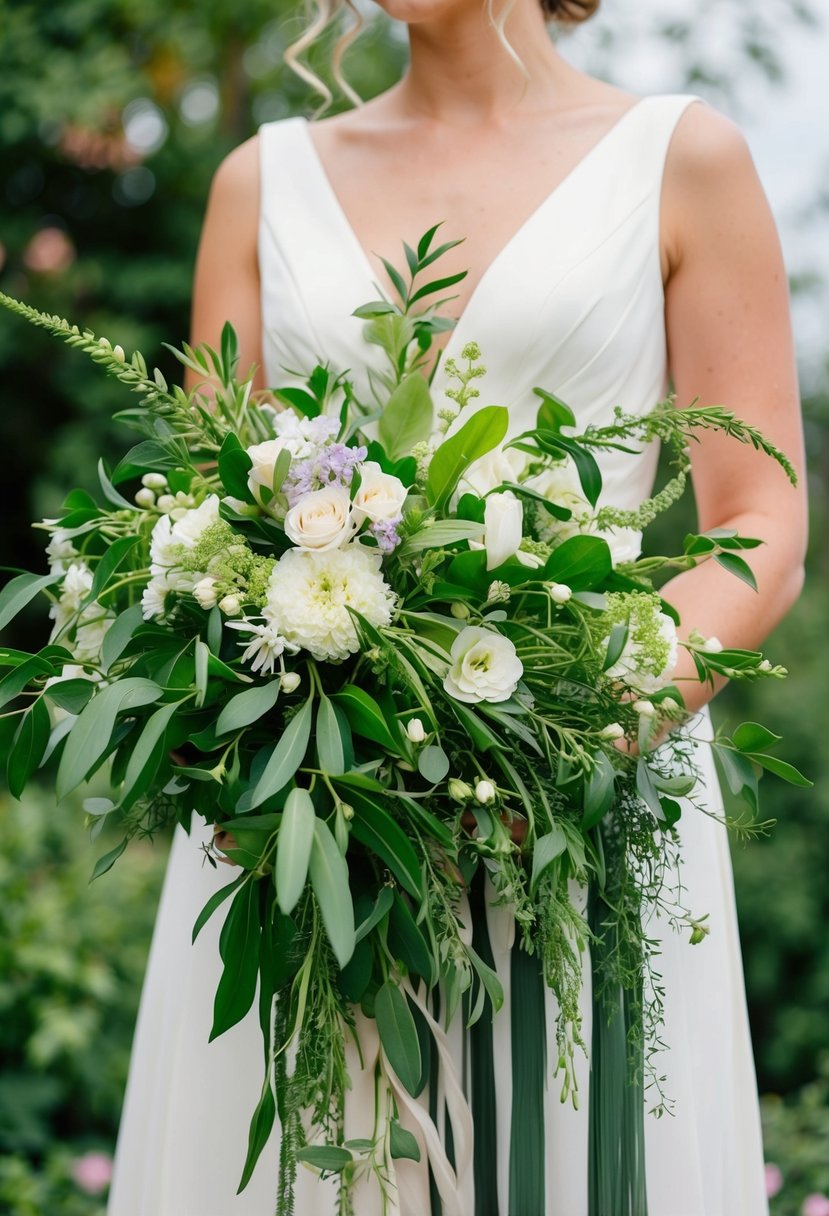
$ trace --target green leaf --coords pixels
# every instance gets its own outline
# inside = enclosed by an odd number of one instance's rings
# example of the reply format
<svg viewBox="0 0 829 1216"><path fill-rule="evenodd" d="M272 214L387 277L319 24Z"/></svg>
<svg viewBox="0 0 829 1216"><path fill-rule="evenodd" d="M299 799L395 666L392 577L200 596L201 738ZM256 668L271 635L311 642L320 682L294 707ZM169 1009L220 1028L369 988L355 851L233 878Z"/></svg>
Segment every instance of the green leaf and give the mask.
<svg viewBox="0 0 829 1216"><path fill-rule="evenodd" d="M417 758L419 772L430 784L435 785L442 781L449 772L450 764L449 758L441 747L434 745L429 745L420 749Z"/></svg>
<svg viewBox="0 0 829 1216"><path fill-rule="evenodd" d="M94 881L109 871L118 859L124 852L128 844L128 839L126 836L118 845L100 858L96 862L89 880L90 883Z"/></svg>
<svg viewBox="0 0 829 1216"><path fill-rule="evenodd" d="M126 771L120 801L122 806L129 807L142 792L145 787L148 770L157 768L156 747L162 739L172 719L183 703L178 701L164 705L149 716L132 749Z"/></svg>
<svg viewBox="0 0 829 1216"><path fill-rule="evenodd" d="M600 752L594 758L595 762L593 770L585 782L584 797L584 810L581 827L585 833L602 819L612 804L615 794L615 772L612 764L606 753Z"/></svg>
<svg viewBox="0 0 829 1216"><path fill-rule="evenodd" d="M612 627L608 642L606 654L602 666L602 671L607 671L612 668L621 656L628 639L629 629L626 623L619 622Z"/></svg>
<svg viewBox="0 0 829 1216"><path fill-rule="evenodd" d="M403 755L402 742L397 731L397 738L393 735L380 706L366 691L356 685L347 685L334 695L331 699L342 708L354 732L379 744L394 754Z"/></svg>
<svg viewBox="0 0 829 1216"><path fill-rule="evenodd" d="M393 955L403 963L408 970L424 978L430 986L437 981L437 966L424 935L418 926L406 902L399 893L395 891L388 930L388 946Z"/></svg>
<svg viewBox="0 0 829 1216"><path fill-rule="evenodd" d="M43 694L51 703L73 715L78 715L92 697L95 691L95 683L88 679L80 677L60 681L47 687Z"/></svg>
<svg viewBox="0 0 829 1216"><path fill-rule="evenodd" d="M278 837L274 878L278 903L283 914L290 915L299 900L306 882L314 837L316 818L314 806L308 790L300 787L293 787L286 800Z"/></svg>
<svg viewBox="0 0 829 1216"><path fill-rule="evenodd" d="M131 448L118 463L111 476L112 484L117 484L148 471L167 471L171 466L173 459L165 447L156 440L144 440Z"/></svg>
<svg viewBox="0 0 829 1216"><path fill-rule="evenodd" d="M405 997L393 981L387 981L378 990L375 1000L375 1016L382 1047L390 1064L400 1081L409 1093L416 1097L421 1075L421 1052L414 1019Z"/></svg>
<svg viewBox="0 0 829 1216"><path fill-rule="evenodd" d="M408 1159L419 1162L421 1158L420 1148L415 1137L409 1130L404 1128L397 1120L392 1120L389 1125L390 1135L389 1143L392 1159Z"/></svg>
<svg viewBox="0 0 829 1216"><path fill-rule="evenodd" d="M24 573L15 577L8 582L0 593L0 629L4 628L15 616L35 598L40 591L57 583L62 575L53 574L39 576L31 573Z"/></svg>
<svg viewBox="0 0 829 1216"><path fill-rule="evenodd" d="M82 606L89 604L99 599L102 592L115 574L126 565L132 552L143 540L140 536L128 535L119 538L112 543L96 566L91 589L84 600Z"/></svg>
<svg viewBox="0 0 829 1216"><path fill-rule="evenodd" d="M403 556L433 548L446 546L471 539L482 535L484 531L483 523L452 519L429 521L416 532L406 537L397 553Z"/></svg>
<svg viewBox="0 0 829 1216"><path fill-rule="evenodd" d="M767 770L788 783L800 788L811 788L814 783L806 778L792 765L775 757L769 756L762 753L746 753L748 759L752 760Z"/></svg>
<svg viewBox="0 0 829 1216"><path fill-rule="evenodd" d="M135 503L128 500L120 494L113 484L108 475L104 459L100 458L97 465L99 482L103 493L105 497L110 503L119 508L126 508L133 512L137 510Z"/></svg>
<svg viewBox="0 0 829 1216"><path fill-rule="evenodd" d="M307 749L311 731L313 698L309 697L302 707L288 724L273 749L270 757L256 785L252 791L247 809L253 809L284 788L292 778L301 764Z"/></svg>
<svg viewBox="0 0 829 1216"><path fill-rule="evenodd" d="M384 861L401 884L418 901L422 896L422 883L419 861L413 845L402 829L380 805L357 790L352 790L350 800L355 812L351 825L352 835Z"/></svg>
<svg viewBox="0 0 829 1216"><path fill-rule="evenodd" d="M464 279L468 273L467 271L462 271L437 280L433 280L417 290L411 297L408 302L409 306L430 294L434 294L454 285Z"/></svg>
<svg viewBox="0 0 829 1216"><path fill-rule="evenodd" d="M253 501L247 481L248 474L252 466L252 461L234 433L229 431L224 440L218 456L218 467L221 480L227 494L246 502Z"/></svg>
<svg viewBox="0 0 829 1216"><path fill-rule="evenodd" d="M443 507L456 487L462 475L469 465L497 446L505 437L509 422L509 411L503 406L487 406L475 412L453 436L445 440L435 451L430 464L426 490L429 501L439 509Z"/></svg>
<svg viewBox="0 0 829 1216"><path fill-rule="evenodd" d="M260 928L259 915L259 884L250 880L236 893L221 932L220 949L224 966L214 1000L213 1023L209 1037L210 1042L242 1020L252 1006L255 996L258 973Z"/></svg>
<svg viewBox="0 0 829 1216"><path fill-rule="evenodd" d="M418 259L422 262L428 252L431 242L442 223L438 223L426 231L421 237L417 246L417 251Z"/></svg>
<svg viewBox="0 0 829 1216"><path fill-rule="evenodd" d="M77 719L68 737L59 765L56 781L57 799L62 799L75 788L92 772L106 752L118 714L131 709L140 708L157 700L162 695L162 689L152 681L138 677L128 677L98 691Z"/></svg>
<svg viewBox="0 0 829 1216"><path fill-rule="evenodd" d="M278 400L294 409L299 415L309 418L317 417L320 413L320 404L314 396L300 388L287 387L274 390L274 394Z"/></svg>
<svg viewBox="0 0 829 1216"><path fill-rule="evenodd" d="M41 762L49 739L51 726L48 709L42 698L37 698L21 718L7 757L6 769L9 792L16 798L20 797L29 779Z"/></svg>
<svg viewBox="0 0 829 1216"><path fill-rule="evenodd" d="M660 800L658 790L654 782L653 776L644 757L640 757L637 763L636 774L636 784L638 794L659 821L664 821L665 815Z"/></svg>
<svg viewBox="0 0 829 1216"><path fill-rule="evenodd" d="M121 655L139 626L143 624L143 615L141 603L137 603L124 610L114 621L104 636L101 651L101 662L103 667L106 672Z"/></svg>
<svg viewBox="0 0 829 1216"><path fill-rule="evenodd" d="M247 874L242 874L213 894L202 909L194 924L192 932L192 941L194 944L203 927L218 908L247 878Z"/></svg>
<svg viewBox="0 0 829 1216"><path fill-rule="evenodd" d="M381 260L392 283L399 296L404 307L406 306L408 299L405 282L400 274L394 266L385 258L381 256Z"/></svg>
<svg viewBox="0 0 829 1216"><path fill-rule="evenodd" d="M325 822L315 817L314 834L309 869L312 886L331 947L340 967L344 967L353 954L356 942L353 905L349 882L348 866Z"/></svg>
<svg viewBox="0 0 829 1216"><path fill-rule="evenodd" d="M38 655L28 657L16 667L12 668L0 681L0 709L12 701L38 676L52 675L54 671L53 665L46 659Z"/></svg>
<svg viewBox="0 0 829 1216"><path fill-rule="evenodd" d="M537 413L536 427L540 430L548 430L558 433L562 426L576 427L576 418L571 408L553 394L539 387L534 387L533 391L542 401Z"/></svg>
<svg viewBox="0 0 829 1216"><path fill-rule="evenodd" d="M601 492L602 484L601 472L595 457L575 440L563 437L560 433L543 430L535 432L535 439L539 447L553 456L570 455L576 468L584 495L590 505L595 507Z"/></svg>
<svg viewBox="0 0 829 1216"><path fill-rule="evenodd" d="M248 1149L237 1194L241 1193L248 1184L261 1154L270 1136L275 1122L276 1108L275 1098L268 1078L263 1089L261 1097L252 1117L249 1130Z"/></svg>
<svg viewBox="0 0 829 1216"><path fill-rule="evenodd" d="M280 690L280 679L274 679L247 689L233 696L222 709L216 724L217 735L239 730L258 721L276 704Z"/></svg>
<svg viewBox="0 0 829 1216"><path fill-rule="evenodd" d="M607 542L597 536L574 536L565 541L555 549L543 568L543 579L566 584L576 591L591 589L601 584L612 572L612 560Z"/></svg>
<svg viewBox="0 0 829 1216"><path fill-rule="evenodd" d="M392 906L394 895L391 887L385 885L380 889L370 914L356 927L355 938L357 943L367 936L386 915Z"/></svg>
<svg viewBox="0 0 829 1216"><path fill-rule="evenodd" d="M409 454L416 444L429 438L431 432L434 407L427 382L421 373L416 371L405 377L393 391L386 404L378 424L378 436L389 458L395 461Z"/></svg>
<svg viewBox="0 0 829 1216"><path fill-rule="evenodd" d="M781 737L773 733L759 723L749 722L740 725L734 732L733 741L736 747L743 752L753 752L764 751L780 741Z"/></svg>
<svg viewBox="0 0 829 1216"><path fill-rule="evenodd" d="M751 568L744 559L730 552L715 554L714 559L720 566L745 583L754 591L758 590L755 576Z"/></svg>
<svg viewBox="0 0 829 1216"><path fill-rule="evenodd" d="M536 840L533 850L531 882L530 886L531 894L534 896L541 878L552 863L563 854L567 846L567 841L565 833L559 825L554 823L549 833L543 835Z"/></svg>
<svg viewBox="0 0 829 1216"><path fill-rule="evenodd" d="M321 694L316 722L316 741L321 769L332 776L341 776L345 770L345 744L342 737L340 725L333 704L329 697Z"/></svg>
<svg viewBox="0 0 829 1216"><path fill-rule="evenodd" d="M298 1150L296 1154L297 1160L318 1169L324 1173L339 1173L354 1160L353 1155L348 1149L335 1146L324 1146L307 1146Z"/></svg>

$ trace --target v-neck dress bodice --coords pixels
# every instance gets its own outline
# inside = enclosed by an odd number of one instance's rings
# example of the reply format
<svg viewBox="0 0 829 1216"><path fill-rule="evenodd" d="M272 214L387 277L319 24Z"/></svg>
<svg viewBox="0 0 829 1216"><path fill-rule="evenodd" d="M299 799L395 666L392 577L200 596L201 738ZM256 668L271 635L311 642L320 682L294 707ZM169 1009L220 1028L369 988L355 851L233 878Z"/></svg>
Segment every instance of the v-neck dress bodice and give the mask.
<svg viewBox="0 0 829 1216"><path fill-rule="evenodd" d="M616 405L631 413L648 411L667 391L666 344L659 244L660 193L666 155L675 126L693 98L663 95L638 101L522 224L484 273L448 343L449 355L474 339L488 369L479 402L508 405L513 435L535 421L537 384L571 405L580 425L608 423ZM260 1030L256 1013L208 1045L213 998L220 971L218 936L221 917L212 917L192 946L189 929L207 900L229 877L204 865L199 843L207 829L176 833L145 982L118 1147L109 1216L268 1216L273 1212L280 1129L275 1129L246 1191L236 1196L250 1114L259 1098L262 1070ZM675 1115L646 1119L647 1216L767 1216L757 1098L745 1002L727 834L719 821L722 805L709 753L700 749L701 782L681 819L683 903L698 916L708 913L709 937L695 948L668 923L654 917L647 931L659 944L659 968L665 987L663 1051L656 1062ZM469 1037L457 1016L442 1039L437 1085L415 1100L400 1091L401 1119L419 1141L423 1161L398 1160L386 1207L375 1183L359 1189L356 1216L587 1216L589 1060L581 1060L580 1110L562 1102L551 1064L556 1060L554 997L547 991L548 1065L543 1115L544 1210L528 1212L515 1202L509 1179L514 1089L511 1044L521 1032L521 1007L512 1005L510 963L515 924L508 908L486 905L484 916L505 1002L493 1024L495 1160L479 1161L467 1101L476 1083ZM261 206L259 245L264 360L267 384L285 386L323 360L351 373L367 398L366 365L379 353L363 341L353 310L376 295L372 265L336 198L303 118L288 118L260 128ZM624 507L637 505L650 493L658 452L651 446L636 456L600 453L605 500ZM346 1105L346 1137L372 1136L373 1076L352 1053L352 1087ZM340 1211L336 1184L299 1169L295 1210L303 1216L333 1216ZM590 1042L592 1010L589 961L584 958L584 1041ZM373 1021L361 1021L363 1063L379 1050ZM711 726L703 715L692 726L700 738ZM444 381L440 368L433 386L438 406Z"/></svg>
<svg viewBox="0 0 829 1216"><path fill-rule="evenodd" d="M488 375L481 381L482 402L508 406L513 434L533 425L538 403L532 387L544 387L572 405L580 425L610 421L615 405L633 413L647 411L663 396L667 388L663 290L659 242L659 216L662 175L667 149L677 122L694 97L680 95L644 98L630 107L520 226L484 271L447 345L444 360L472 339L480 345ZM368 392L364 367L379 365L379 352L361 339L363 322L351 315L356 307L377 296L377 273L355 235L321 163L305 119L297 116L261 127L261 212L259 251L262 291L263 357L268 384L290 381L284 369L306 372L325 357L337 368L350 368L358 386ZM603 466L606 499L625 507L647 495L658 455L653 448L644 454L633 476L630 456L608 458ZM445 382L441 363L432 386L437 407ZM393 261L403 252L401 248L381 251ZM445 224L446 239L460 235ZM400 234L412 244L420 233Z"/></svg>

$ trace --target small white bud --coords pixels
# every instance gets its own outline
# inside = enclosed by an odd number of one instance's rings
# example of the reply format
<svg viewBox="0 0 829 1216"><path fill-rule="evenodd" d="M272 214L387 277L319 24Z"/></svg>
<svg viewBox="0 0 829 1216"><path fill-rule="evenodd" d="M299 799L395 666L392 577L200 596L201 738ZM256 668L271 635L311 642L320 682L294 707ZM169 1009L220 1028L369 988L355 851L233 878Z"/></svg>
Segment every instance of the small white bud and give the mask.
<svg viewBox="0 0 829 1216"><path fill-rule="evenodd" d="M468 619L470 612L469 608L463 601L453 601L450 608L451 615L456 619L460 620L464 620Z"/></svg>
<svg viewBox="0 0 829 1216"><path fill-rule="evenodd" d="M340 805L340 810L345 820L349 821L354 818L354 808L349 804L342 802Z"/></svg>
<svg viewBox="0 0 829 1216"><path fill-rule="evenodd" d="M451 778L448 783L448 791L451 797L460 802L464 802L473 797L473 790L466 782L456 778Z"/></svg>
<svg viewBox="0 0 829 1216"><path fill-rule="evenodd" d="M607 725L599 732L599 738L605 740L615 740L623 737L625 733L624 729L621 724L615 722Z"/></svg>
<svg viewBox="0 0 829 1216"><path fill-rule="evenodd" d="M550 588L550 595L554 602L560 605L567 603L572 597L572 590L568 585L564 584L554 583Z"/></svg>
<svg viewBox="0 0 829 1216"><path fill-rule="evenodd" d="M145 487L138 490L134 496L136 504L140 507L147 509L154 507L156 502L156 497L151 489Z"/></svg>
<svg viewBox="0 0 829 1216"><path fill-rule="evenodd" d="M758 670L765 673L772 671L772 664L768 659L764 659L758 666Z"/></svg>
<svg viewBox="0 0 829 1216"><path fill-rule="evenodd" d="M225 596L219 603L219 608L222 613L227 616L235 616L239 614L241 610L241 605L239 599L236 595L231 594Z"/></svg>
<svg viewBox="0 0 829 1216"><path fill-rule="evenodd" d="M421 718L413 718L408 721L406 725L406 733L410 741L414 744L420 744L426 739L426 732Z"/></svg>
<svg viewBox="0 0 829 1216"><path fill-rule="evenodd" d="M660 703L661 708L668 713L672 713L681 710L680 704L673 697L664 697Z"/></svg>
<svg viewBox="0 0 829 1216"><path fill-rule="evenodd" d="M301 682L301 675L297 672L285 672L280 679L280 686L283 692L290 694L295 691L299 686Z"/></svg>
<svg viewBox="0 0 829 1216"><path fill-rule="evenodd" d="M120 345L116 345L113 349L113 354L118 361L124 362L126 358L124 348Z"/></svg>
<svg viewBox="0 0 829 1216"><path fill-rule="evenodd" d="M216 584L216 580L210 577L206 577L197 582L193 590L193 594L200 607L206 610L212 609L217 604Z"/></svg>
<svg viewBox="0 0 829 1216"><path fill-rule="evenodd" d="M155 472L150 472L143 475L141 479L142 485L154 491L164 490L167 486L167 479L163 474Z"/></svg>
<svg viewBox="0 0 829 1216"><path fill-rule="evenodd" d="M171 512L177 505L174 497L169 494L164 494L159 497L156 505L160 511L167 513Z"/></svg>
<svg viewBox="0 0 829 1216"><path fill-rule="evenodd" d="M648 700L638 700L633 703L632 708L639 714L644 717L653 717L657 713L656 708L652 702Z"/></svg>
<svg viewBox="0 0 829 1216"><path fill-rule="evenodd" d="M111 344L108 338L102 336L98 340L99 346L106 350L111 350Z"/></svg>
<svg viewBox="0 0 829 1216"><path fill-rule="evenodd" d="M495 800L497 791L493 783L486 779L482 779L477 782L474 793L477 801L482 804L488 804Z"/></svg>
<svg viewBox="0 0 829 1216"><path fill-rule="evenodd" d="M703 643L701 649L705 652L714 654L721 652L724 648L722 643L716 636L712 636Z"/></svg>

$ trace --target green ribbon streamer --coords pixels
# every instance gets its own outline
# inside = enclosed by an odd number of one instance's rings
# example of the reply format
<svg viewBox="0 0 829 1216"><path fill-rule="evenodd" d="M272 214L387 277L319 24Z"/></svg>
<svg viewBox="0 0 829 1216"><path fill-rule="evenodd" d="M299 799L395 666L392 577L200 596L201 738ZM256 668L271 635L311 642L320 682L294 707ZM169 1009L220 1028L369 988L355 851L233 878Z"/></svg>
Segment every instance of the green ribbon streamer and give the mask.
<svg viewBox="0 0 829 1216"><path fill-rule="evenodd" d="M471 1108L474 1130L473 1174L474 1178L474 1216L500 1216L497 1183L497 1167L498 1155L493 1035L493 1010L487 996L481 1016L469 1029L471 1082ZM473 878L469 894L470 909L473 932L472 945L484 963L495 969L495 962L488 933L484 884L484 872L481 867Z"/></svg>
<svg viewBox="0 0 829 1216"><path fill-rule="evenodd" d="M545 1212L545 1143L544 1094L546 1075L546 1032L545 983L539 958L521 950L518 937L511 953L511 1000L512 1114L509 1166L509 1216L542 1216ZM607 1211L602 1216L620 1216L615 1212Z"/></svg>
<svg viewBox="0 0 829 1216"><path fill-rule="evenodd" d="M619 946L613 927L604 924L608 906L595 886L591 884L588 907L590 927L595 936L592 952L593 998L593 1024L589 1104L589 1145L588 1178L589 1216L648 1216L645 1167L644 1124L643 1058L631 1058L630 1032L641 1020L642 992L614 988L611 992L604 981L607 961Z"/></svg>

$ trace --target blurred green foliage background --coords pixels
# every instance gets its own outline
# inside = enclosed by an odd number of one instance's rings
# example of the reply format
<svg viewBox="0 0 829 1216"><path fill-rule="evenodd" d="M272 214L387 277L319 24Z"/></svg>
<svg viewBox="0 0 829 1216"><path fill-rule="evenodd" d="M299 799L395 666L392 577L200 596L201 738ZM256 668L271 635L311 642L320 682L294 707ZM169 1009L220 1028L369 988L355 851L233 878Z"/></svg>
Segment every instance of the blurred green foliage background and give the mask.
<svg viewBox="0 0 829 1216"><path fill-rule="evenodd" d="M193 259L210 178L220 159L262 122L314 107L309 90L281 64L282 52L305 24L300 9L281 0L210 0L63 0L57 5L0 0L0 288L142 352L174 377L176 368L160 343L186 338ZM60 806L47 790L18 804L0 794L0 1210L18 1216L101 1214L141 980L165 857L165 842L135 846L108 877L88 888L92 857L79 804ZM811 370L805 400L813 521L807 591L766 649L795 673L789 683L729 690L717 700L718 721L757 718L785 737L786 755L817 782L809 793L764 780L764 813L780 821L771 837L735 846L734 857L758 1073L766 1101L767 1158L782 1171L769 1180L775 1216L807 1216L806 1197L829 1193L829 888L829 756L825 691L829 683L827 529L829 518L829 348L822 373ZM78 483L94 489L96 458L117 455L126 443L110 416L125 403L117 389L82 358L10 317L0 319L1 439L7 495L2 564L40 570L44 562L29 521L54 513L66 491ZM688 4L688 21L667 19L657 4L647 32L656 53L670 46L685 76L675 82L737 110L745 82L786 81L778 31L785 25L810 22L810 10L798 0L716 0ZM406 60L401 34L364 5L368 26L346 58L346 73L359 94L368 97L396 80ZM631 33L612 5L601 19L593 54L601 73L611 80ZM701 11L732 35L742 70L719 68L699 36ZM13 643L34 646L45 627L34 615ZM324 72L332 39L326 37L311 60ZM675 533L689 520L687 505L666 523Z"/></svg>

